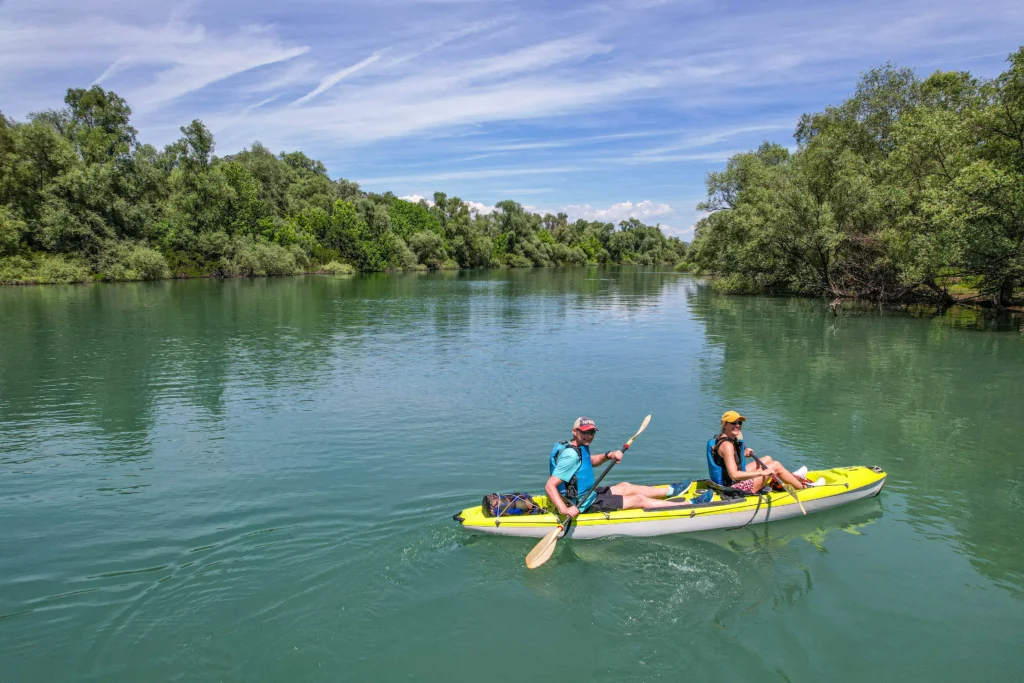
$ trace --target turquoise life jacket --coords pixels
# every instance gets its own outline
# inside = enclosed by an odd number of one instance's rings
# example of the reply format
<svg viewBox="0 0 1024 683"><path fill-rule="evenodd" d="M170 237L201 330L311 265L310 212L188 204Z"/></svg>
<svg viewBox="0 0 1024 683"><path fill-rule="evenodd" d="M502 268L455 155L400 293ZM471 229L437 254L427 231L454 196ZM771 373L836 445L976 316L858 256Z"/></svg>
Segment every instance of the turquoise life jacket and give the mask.
<svg viewBox="0 0 1024 683"><path fill-rule="evenodd" d="M549 460L549 477L555 470L559 455L567 448L575 450L580 457L580 464L576 472L571 479L558 485L558 491L573 505L578 505L581 493L586 494L593 488L595 481L593 466L590 459L589 447L582 445L574 447L569 445L568 441L556 443L553 448Z"/></svg>
<svg viewBox="0 0 1024 683"><path fill-rule="evenodd" d="M729 475L723 459L717 450L722 441L732 441L735 452L735 460L738 470L743 471L743 464L744 442L720 434L708 440L706 454L710 479L721 486L730 486L734 483Z"/></svg>

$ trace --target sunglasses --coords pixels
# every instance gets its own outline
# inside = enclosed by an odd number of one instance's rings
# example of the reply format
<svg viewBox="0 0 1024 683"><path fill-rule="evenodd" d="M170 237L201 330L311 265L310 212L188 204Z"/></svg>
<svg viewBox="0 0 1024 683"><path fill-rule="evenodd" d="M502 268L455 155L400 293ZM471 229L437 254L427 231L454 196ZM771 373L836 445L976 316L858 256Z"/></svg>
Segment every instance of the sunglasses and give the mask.
<svg viewBox="0 0 1024 683"><path fill-rule="evenodd" d="M742 421L736 421L734 422L729 422L725 424L730 425L738 427L742 427Z"/></svg>
<svg viewBox="0 0 1024 683"><path fill-rule="evenodd" d="M596 429L592 430L578 430L582 435L587 436L587 435L591 436L595 436L597 431Z"/></svg>

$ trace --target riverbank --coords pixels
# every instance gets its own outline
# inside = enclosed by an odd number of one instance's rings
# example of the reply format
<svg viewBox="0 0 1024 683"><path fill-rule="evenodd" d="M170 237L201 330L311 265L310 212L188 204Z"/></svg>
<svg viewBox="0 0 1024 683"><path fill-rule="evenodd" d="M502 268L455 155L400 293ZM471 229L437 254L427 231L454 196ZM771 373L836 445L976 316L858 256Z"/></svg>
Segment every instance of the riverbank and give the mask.
<svg viewBox="0 0 1024 683"><path fill-rule="evenodd" d="M713 273L704 273L694 268L692 264L682 263L675 268L676 272L691 274L708 280L714 290L721 294L744 297L752 296L793 297L818 300L836 316L847 310L863 310L874 307L880 307L894 311L905 312L916 317L942 317L952 309L969 310L974 312L971 317L981 316L991 321L1001 319L1005 322L999 324L1000 329L1018 329L1013 322L1015 317L1024 318L1024 299L1015 299L1004 305L990 295L980 292L977 288L958 282L947 283L938 291L924 287L903 293L900 300L873 298L869 295L859 296L852 295L840 296L822 293L773 291L757 291L750 288L736 287L736 281Z"/></svg>
<svg viewBox="0 0 1024 683"><path fill-rule="evenodd" d="M16 286L58 284L83 284L200 279L224 279L262 277L282 277L302 275L356 275L361 273L353 265L334 261L307 269L299 268L267 268L256 265L244 271L227 266L212 272L200 273L183 271L171 274L170 268L162 265L157 269L142 271L122 267L111 272L96 272L80 262L71 261L60 257L44 256L34 263L27 261L11 265L11 259L0 259L0 285ZM462 268L453 263L443 263L431 268L420 263L410 267L383 271L383 273L438 272L466 270L498 270L502 268L533 268L537 266L506 266L498 265L485 268ZM601 264L593 262L569 267L596 267L600 265L627 266L636 264L625 263ZM672 267L671 263L650 265L662 265Z"/></svg>

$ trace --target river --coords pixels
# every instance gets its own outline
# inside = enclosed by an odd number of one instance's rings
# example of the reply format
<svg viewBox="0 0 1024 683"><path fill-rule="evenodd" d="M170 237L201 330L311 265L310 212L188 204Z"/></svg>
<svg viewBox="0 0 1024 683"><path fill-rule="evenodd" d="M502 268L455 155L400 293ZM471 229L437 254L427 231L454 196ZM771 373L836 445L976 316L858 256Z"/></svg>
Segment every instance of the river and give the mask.
<svg viewBox="0 0 1024 683"><path fill-rule="evenodd" d="M831 313L822 301L716 295L696 277L631 268L584 268L423 274L0 288L0 681L446 681L738 681L1020 681L1024 647L1024 335L866 309ZM881 496L805 518L695 536L562 541L546 566L529 572L522 562L535 540L468 536L450 517L492 490L541 492L552 442L568 437L573 418L587 414L599 424L596 452L620 445L650 412L652 423L610 478L649 483L705 477L704 445L730 407L747 415L747 444L792 466L881 465L890 475Z"/></svg>

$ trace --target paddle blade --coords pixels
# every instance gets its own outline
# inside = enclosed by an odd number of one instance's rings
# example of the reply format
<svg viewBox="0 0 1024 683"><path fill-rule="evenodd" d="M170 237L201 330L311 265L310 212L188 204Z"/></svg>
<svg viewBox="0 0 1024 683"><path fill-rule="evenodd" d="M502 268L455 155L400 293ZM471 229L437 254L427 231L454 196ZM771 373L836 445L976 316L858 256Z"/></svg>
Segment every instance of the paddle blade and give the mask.
<svg viewBox="0 0 1024 683"><path fill-rule="evenodd" d="M652 416L649 414L644 420L642 424L637 433L632 436L626 443L623 450L627 450L637 436L638 436L646 429L650 422Z"/></svg>
<svg viewBox="0 0 1024 683"><path fill-rule="evenodd" d="M802 512L805 516L808 515L793 486L787 483L783 483L784 488L797 502Z"/></svg>
<svg viewBox="0 0 1024 683"><path fill-rule="evenodd" d="M549 559L553 552L556 546L559 534L563 529L563 525L559 525L542 539L531 551L527 556L525 561L527 568L532 569L539 567Z"/></svg>

